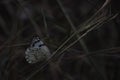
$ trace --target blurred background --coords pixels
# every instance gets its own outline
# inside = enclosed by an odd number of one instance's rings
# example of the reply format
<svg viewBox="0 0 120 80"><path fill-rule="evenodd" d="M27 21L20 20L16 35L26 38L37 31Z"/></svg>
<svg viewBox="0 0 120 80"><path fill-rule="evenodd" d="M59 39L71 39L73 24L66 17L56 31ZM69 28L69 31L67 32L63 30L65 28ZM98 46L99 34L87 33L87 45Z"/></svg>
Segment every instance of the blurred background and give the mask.
<svg viewBox="0 0 120 80"><path fill-rule="evenodd" d="M119 12L120 10L119 1L115 0L1 0L0 3L0 80L120 80L120 36L120 17ZM25 59L25 50L31 45L31 41L34 36L39 36L41 39L50 50L52 56L50 60L46 61L39 62L34 64L29 64Z"/></svg>

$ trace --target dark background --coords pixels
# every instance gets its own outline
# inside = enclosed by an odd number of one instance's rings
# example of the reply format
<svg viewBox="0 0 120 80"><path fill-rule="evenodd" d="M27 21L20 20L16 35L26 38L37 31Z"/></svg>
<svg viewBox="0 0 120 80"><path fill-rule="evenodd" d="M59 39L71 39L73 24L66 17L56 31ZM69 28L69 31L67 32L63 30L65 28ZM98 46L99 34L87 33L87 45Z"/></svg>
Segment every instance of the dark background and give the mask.
<svg viewBox="0 0 120 80"><path fill-rule="evenodd" d="M25 80L29 78L31 80L120 80L120 46L120 31L119 33L120 27L120 14L119 16L120 7L119 0L109 0L105 7L98 13L97 12L104 4L105 0L2 0L0 2L0 80ZM94 23L98 21L94 19L97 19L101 14L103 18L110 16L110 17L117 15L116 17L110 20L103 21L104 24L99 27L94 29L81 39L82 41L80 44L78 40L78 42L65 51L64 51L62 55L56 56L51 59L52 61L45 65L43 61L35 64L28 64L24 58L25 54L24 54L26 49L30 44L33 37L37 35L42 39L49 48L51 52L51 54L65 41L75 32L71 26L72 22L77 30L82 27L84 28L87 26L82 25L88 20L96 13L98 14L92 19L89 21ZM66 48L70 44L78 38L75 35L61 50L57 52L57 54ZM62 8L66 10L66 14L60 9ZM70 17L70 20L66 19L66 15ZM82 35L86 30L78 34ZM59 5L59 1L62 3L62 6ZM89 22L85 24L91 25ZM33 73L37 71L37 73ZM68 21L71 20L71 22Z"/></svg>

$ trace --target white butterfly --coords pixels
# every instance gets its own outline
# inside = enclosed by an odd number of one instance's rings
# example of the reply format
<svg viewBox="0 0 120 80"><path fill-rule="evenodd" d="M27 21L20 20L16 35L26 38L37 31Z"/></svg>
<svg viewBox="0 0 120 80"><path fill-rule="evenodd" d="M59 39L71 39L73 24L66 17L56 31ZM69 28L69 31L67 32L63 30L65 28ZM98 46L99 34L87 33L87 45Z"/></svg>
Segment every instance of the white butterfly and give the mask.
<svg viewBox="0 0 120 80"><path fill-rule="evenodd" d="M48 56L49 58L51 54L47 46L41 41L39 37L34 37L36 38L33 38L32 42L29 48L26 49L25 54L25 58L27 62L33 64L31 63L36 63L40 61L42 61L48 58Z"/></svg>

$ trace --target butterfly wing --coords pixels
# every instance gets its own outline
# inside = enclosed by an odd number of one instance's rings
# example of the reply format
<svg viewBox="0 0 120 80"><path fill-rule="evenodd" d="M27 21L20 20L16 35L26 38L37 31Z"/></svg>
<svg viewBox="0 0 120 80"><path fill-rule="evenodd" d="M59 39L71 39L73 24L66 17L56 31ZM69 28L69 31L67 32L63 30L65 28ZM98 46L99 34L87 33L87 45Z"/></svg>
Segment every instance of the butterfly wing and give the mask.
<svg viewBox="0 0 120 80"><path fill-rule="evenodd" d="M34 38L30 47L26 49L25 54L26 61L29 63L36 63L40 61L44 61L43 60L48 58L49 56L50 58L50 52L47 46L37 37L36 39Z"/></svg>

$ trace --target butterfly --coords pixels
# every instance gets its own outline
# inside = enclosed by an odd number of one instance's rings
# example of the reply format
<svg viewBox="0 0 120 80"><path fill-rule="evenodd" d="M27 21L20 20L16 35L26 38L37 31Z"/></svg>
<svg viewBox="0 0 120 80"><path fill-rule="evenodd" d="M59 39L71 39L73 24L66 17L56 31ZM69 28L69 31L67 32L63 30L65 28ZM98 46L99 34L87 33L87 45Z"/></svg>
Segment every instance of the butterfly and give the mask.
<svg viewBox="0 0 120 80"><path fill-rule="evenodd" d="M27 62L31 64L39 62L44 60L50 57L51 54L49 49L48 48L43 42L44 41L41 41L39 37L34 37L31 43L30 47L27 48L25 52L25 58Z"/></svg>

